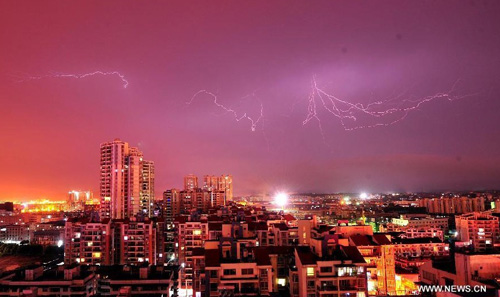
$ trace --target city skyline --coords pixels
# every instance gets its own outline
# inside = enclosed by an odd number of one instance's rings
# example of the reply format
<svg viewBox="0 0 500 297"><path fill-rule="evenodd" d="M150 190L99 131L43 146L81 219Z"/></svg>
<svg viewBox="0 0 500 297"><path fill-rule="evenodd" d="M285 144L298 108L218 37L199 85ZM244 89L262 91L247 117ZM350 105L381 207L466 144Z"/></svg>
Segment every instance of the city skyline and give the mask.
<svg viewBox="0 0 500 297"><path fill-rule="evenodd" d="M257 1L250 5L232 2L152 3L146 6L127 1L112 2L97 9L94 2L65 5L61 2L20 4L7 2L0 4L0 98L5 112L0 118L0 156L5 169L0 174L0 201L27 201L42 198L66 200L68 191L76 189L89 190L99 196L99 144L119 138L142 151L155 165L155 197L160 198L166 189L182 188L184 175L193 174L197 176L231 174L235 181L234 196L282 191L295 192L410 192L499 189L500 185L500 127L496 119L499 107L500 49L499 3L492 1L452 1L414 2L389 1L382 3L318 1Z"/></svg>

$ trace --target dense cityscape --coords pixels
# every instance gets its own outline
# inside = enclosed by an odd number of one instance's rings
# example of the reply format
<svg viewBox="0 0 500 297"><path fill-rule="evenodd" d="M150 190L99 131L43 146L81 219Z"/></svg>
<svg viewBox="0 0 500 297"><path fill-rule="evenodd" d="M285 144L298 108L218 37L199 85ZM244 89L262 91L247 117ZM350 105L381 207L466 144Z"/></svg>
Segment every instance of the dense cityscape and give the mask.
<svg viewBox="0 0 500 297"><path fill-rule="evenodd" d="M201 179L192 174L184 176L183 189L167 189L157 200L154 195L155 175L154 162L146 159L140 150L119 139L100 144L100 188L99 199L90 191L70 190L66 202L36 201L25 203L4 202L0 207L0 272L0 296L283 296L300 297L421 295L420 285L467 285L485 296L496 296L500 289L500 196L498 192L439 193L396 193L382 194L360 193L304 194L282 192L242 197L233 197L233 188L239 183L230 175L206 175ZM456 295L469 296L470 292L455 292Z"/></svg>
<svg viewBox="0 0 500 297"><path fill-rule="evenodd" d="M392 296L467 297L500 297L500 0L249 0L148 0L83 0L20 1L4 0L0 2L0 268L0 297L381 297Z"/></svg>

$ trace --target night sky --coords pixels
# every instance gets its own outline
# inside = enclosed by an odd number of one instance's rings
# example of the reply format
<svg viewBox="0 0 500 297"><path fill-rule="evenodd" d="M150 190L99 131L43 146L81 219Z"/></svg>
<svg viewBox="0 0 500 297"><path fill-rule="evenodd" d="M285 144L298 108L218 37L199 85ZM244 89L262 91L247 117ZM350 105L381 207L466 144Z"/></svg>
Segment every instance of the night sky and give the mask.
<svg viewBox="0 0 500 297"><path fill-rule="evenodd" d="M4 1L0 2L0 200L64 199L70 189L91 189L98 195L99 171L99 143L119 138L141 149L147 159L155 161L157 198L167 188L180 187L185 174L233 174L236 195L281 190L296 192L354 192L459 190L500 188L500 1L231 1ZM311 92L318 89L347 103L337 104L343 119L330 112L336 107L322 104L317 92L314 98L315 109L311 109ZM107 73L117 71L128 83L127 88L118 74L81 76L96 71ZM380 101L367 113L359 107Z"/></svg>

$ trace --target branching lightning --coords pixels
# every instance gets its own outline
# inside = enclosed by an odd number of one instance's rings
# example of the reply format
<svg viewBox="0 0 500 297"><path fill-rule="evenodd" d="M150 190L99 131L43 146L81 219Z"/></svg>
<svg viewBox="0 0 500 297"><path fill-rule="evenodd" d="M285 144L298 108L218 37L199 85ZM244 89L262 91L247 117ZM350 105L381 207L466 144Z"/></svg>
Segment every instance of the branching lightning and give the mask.
<svg viewBox="0 0 500 297"><path fill-rule="evenodd" d="M263 119L264 113L264 108L262 102L259 101L260 105L260 112L257 118L251 116L246 112L242 114L238 114L238 112L232 108L226 106L222 104L218 101L218 96L210 91L205 90L197 91L187 103L189 105L198 97L202 95L207 95L211 97L215 105L226 112L232 114L237 122L244 120L248 120L251 125L250 127L252 132L255 132L259 123ZM255 96L255 94L252 95Z"/></svg>
<svg viewBox="0 0 500 297"><path fill-rule="evenodd" d="M95 71L88 73L80 74L58 73L54 73L46 75L38 76L31 76L19 78L17 81L20 82L24 82L32 80L40 80L50 78L70 78L83 79L89 77L98 75L105 76L115 76L119 77L123 84L123 88L127 88L129 84L128 80L126 79L124 75L117 71L106 72L100 71Z"/></svg>
<svg viewBox="0 0 500 297"><path fill-rule="evenodd" d="M410 99L396 100L401 99L402 95L392 99L380 100L368 104L356 103L352 103L327 92L319 87L314 76L311 81L311 91L308 98L307 116L303 121L303 125L307 124L312 120L316 120L324 138L324 134L321 119L319 115L319 111L325 111L339 119L342 126L346 131L351 131L359 129L393 125L405 119L409 113L418 109L423 105L434 100L443 100L454 101L468 96L459 96L454 94L457 81L448 92L439 93L429 96L417 99ZM366 125L352 125L362 116L368 117L377 120L378 122Z"/></svg>

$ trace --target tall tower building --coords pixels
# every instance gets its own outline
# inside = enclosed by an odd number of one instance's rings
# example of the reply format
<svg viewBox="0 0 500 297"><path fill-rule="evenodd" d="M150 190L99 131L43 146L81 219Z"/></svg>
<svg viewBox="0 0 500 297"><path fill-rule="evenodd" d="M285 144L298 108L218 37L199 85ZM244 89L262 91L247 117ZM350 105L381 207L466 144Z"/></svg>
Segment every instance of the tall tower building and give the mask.
<svg viewBox="0 0 500 297"><path fill-rule="evenodd" d="M83 210L85 205L85 204L94 202L93 201L93 193L90 191L77 191L73 190L68 192L68 200L69 209L73 211L78 210Z"/></svg>
<svg viewBox="0 0 500 297"><path fill-rule="evenodd" d="M153 162L144 160L142 152L119 139L116 139L112 142L102 143L100 149L101 156L100 163L101 176L100 181L101 207L101 218L121 219L131 217L142 211L145 204L151 205L154 195L154 167Z"/></svg>
<svg viewBox="0 0 500 297"><path fill-rule="evenodd" d="M217 176L209 175L205 175L203 178L203 189L208 191L217 190L219 186L219 184L218 186L219 180Z"/></svg>
<svg viewBox="0 0 500 297"><path fill-rule="evenodd" d="M153 215L155 197L154 194L154 181L155 175L154 166L154 162L150 161L145 161L145 159L142 163L141 188L140 201L142 212L146 215L150 217Z"/></svg>
<svg viewBox="0 0 500 297"><path fill-rule="evenodd" d="M193 190L198 188L198 177L193 174L191 174L184 177L184 190Z"/></svg>
<svg viewBox="0 0 500 297"><path fill-rule="evenodd" d="M218 185L219 183L217 190L222 191L224 191L226 195L226 202L228 201L232 201L233 197L233 184L232 175L223 175L218 178Z"/></svg>

